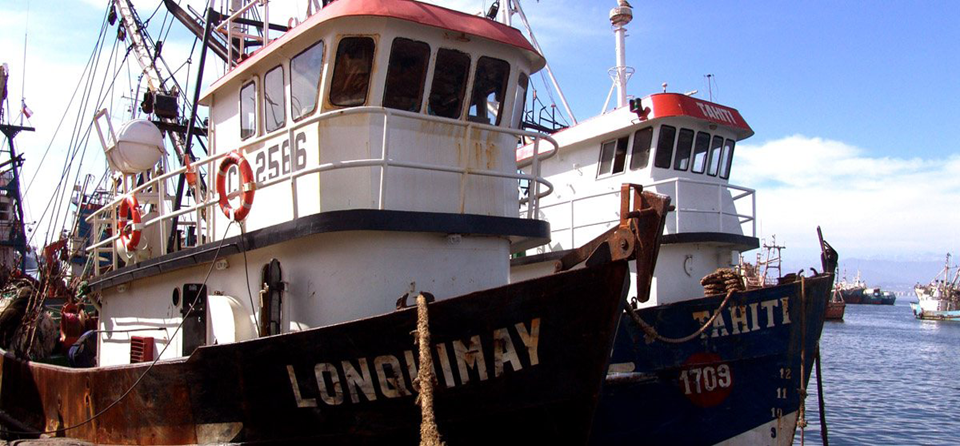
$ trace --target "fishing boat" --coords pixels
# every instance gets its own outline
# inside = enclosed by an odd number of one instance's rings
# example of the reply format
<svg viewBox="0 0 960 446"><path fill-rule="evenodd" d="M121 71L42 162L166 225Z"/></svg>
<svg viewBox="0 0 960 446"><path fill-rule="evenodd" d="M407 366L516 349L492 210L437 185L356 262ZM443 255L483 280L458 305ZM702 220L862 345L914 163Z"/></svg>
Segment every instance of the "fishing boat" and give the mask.
<svg viewBox="0 0 960 446"><path fill-rule="evenodd" d="M948 252L944 267L931 281L928 285L916 284L914 291L918 298L918 302L910 304L916 318L926 320L945 320L960 321L960 282L960 268L951 276L950 254Z"/></svg>
<svg viewBox="0 0 960 446"><path fill-rule="evenodd" d="M853 282L848 282L845 277L835 285L834 289L840 296L845 303L857 305L894 305L896 300L896 295L892 292L884 291L879 287L868 287L861 277L859 269Z"/></svg>
<svg viewBox="0 0 960 446"><path fill-rule="evenodd" d="M841 295L836 291L832 291L832 297L828 303L825 312L825 320L837 320L842 321L844 316L846 305Z"/></svg>
<svg viewBox="0 0 960 446"><path fill-rule="evenodd" d="M538 147L530 143L517 155L525 169L539 168L556 190L539 202L538 214L551 223L551 244L531 249L511 262L513 279L540 277L564 265L562 258L580 245L616 225L619 217L613 205L621 199L620 183L626 181L671 197L675 208L667 220L652 280L632 275L637 290L650 289L649 296L631 290L631 303L622 317L592 433L593 444L791 444L797 426L805 425L804 406L807 383L814 363L837 260L836 252L820 239L823 258L819 270L785 275L774 283L749 288L735 268L743 253L757 248L755 190L730 183L736 144L754 133L736 109L688 94L663 91L638 99L629 99L625 88L633 69L625 65L625 27L633 17L631 6L621 0L609 14L616 41L617 66L609 70L616 107L588 120L576 122L552 135L559 145L559 154L543 161L532 158Z"/></svg>
<svg viewBox="0 0 960 446"><path fill-rule="evenodd" d="M848 281L845 270L841 279L834 285L834 291L839 294L841 298L845 303L854 304L861 304L864 299L864 290L866 289L866 285L861 278L860 270L858 270L853 282Z"/></svg>
<svg viewBox="0 0 960 446"><path fill-rule="evenodd" d="M146 91L133 119L113 127L117 114L103 108L90 117L111 169L101 201L78 203L87 233L87 297L97 310L96 329L84 332L70 351L75 368L46 364L24 352L6 351L0 358L0 425L6 438L54 435L107 444L164 444L322 441L326 444L383 444L583 443L587 441L633 270L641 283L650 283L670 198L629 185L620 186L617 226L565 257L560 272L525 281L509 279L509 257L549 241L550 225L535 211L553 188L536 167L520 172L515 154L519 137L541 148L523 159L541 163L559 153L554 138L519 128L529 77L545 65L544 57L516 30L490 19L407 0L345 0L319 5L303 22L289 28L271 24L269 1L252 0L224 13L173 11L197 33L202 50L192 100L171 74L129 0L112 0L106 9L101 39L117 37L140 67ZM222 59L228 71L200 94L206 52ZM784 300L771 323L783 326L788 313ZM197 118L197 105L207 106L209 125ZM208 153L194 157L195 141ZM28 296L33 306L43 291Z"/></svg>

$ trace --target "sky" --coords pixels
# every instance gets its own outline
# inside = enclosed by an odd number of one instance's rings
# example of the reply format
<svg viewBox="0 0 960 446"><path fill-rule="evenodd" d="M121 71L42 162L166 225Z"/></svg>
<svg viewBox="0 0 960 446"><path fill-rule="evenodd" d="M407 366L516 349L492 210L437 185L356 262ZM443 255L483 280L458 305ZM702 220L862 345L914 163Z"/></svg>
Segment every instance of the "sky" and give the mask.
<svg viewBox="0 0 960 446"><path fill-rule="evenodd" d="M636 69L627 93L640 97L661 91L663 82L673 92L699 91L695 96L737 108L756 133L738 144L730 182L757 190L758 235L787 246L787 256L813 261L818 251L815 228L820 225L828 239L845 258L941 259L944 253L960 251L957 223L960 219L960 143L954 131L960 127L960 26L960 1L907 2L747 1L635 1L633 22L628 26L627 63ZM94 47L107 5L105 0L0 1L0 61L11 66L10 109L16 116L24 70L24 34L27 38L25 97L37 131L17 137L18 150L25 154L28 222L40 220L63 166L76 115L76 100L55 140L51 139ZM607 16L615 0L527 0L522 4L546 56L577 118L582 120L600 112L611 84L606 70L614 65L614 40ZM186 60L194 39L178 25L168 34L164 54L171 63ZM277 23L292 15L304 16L307 0L280 0L272 2L271 18ZM474 14L489 6L490 0L435 1L431 2ZM93 170L103 170L104 162L99 144L91 140L83 162ZM142 18L151 15L160 0L134 0ZM223 67L211 66L204 78L212 81ZM120 78L114 98L121 98L127 82ZM204 1L188 1L199 11ZM539 82L542 97L551 93ZM122 99L116 99L113 110L121 109ZM188 68L177 74L183 82Z"/></svg>

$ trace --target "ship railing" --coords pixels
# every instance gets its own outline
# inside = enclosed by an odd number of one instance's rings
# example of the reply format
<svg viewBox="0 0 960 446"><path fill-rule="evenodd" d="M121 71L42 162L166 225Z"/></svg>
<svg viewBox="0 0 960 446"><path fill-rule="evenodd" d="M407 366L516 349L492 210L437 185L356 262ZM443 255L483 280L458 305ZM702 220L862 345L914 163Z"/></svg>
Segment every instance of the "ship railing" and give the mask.
<svg viewBox="0 0 960 446"><path fill-rule="evenodd" d="M527 219L537 218L540 210L540 200L554 191L554 186L540 175L540 166L542 161L559 153L559 145L552 137L541 133L495 126L476 122L464 121L380 107L371 106L350 108L322 113L289 126L285 130L287 142L292 149L296 147L295 132L309 125L337 117L351 115L383 115L383 129L381 157L377 158L348 160L315 164L299 170L292 166L290 172L272 179L256 182L256 189L259 190L286 182L291 187L292 219L300 217L297 179L308 175L353 168L380 168L379 187L377 192L379 210L387 209L388 177L391 168L398 168L460 174L459 213L465 210L467 180L471 177L490 177L516 181L519 194L521 182L528 184L533 192L518 199ZM534 154L529 174L515 169L509 172L396 160L390 158L390 119L399 117L463 127L467 148L472 145L473 130L481 130L533 140ZM119 205L126 195L135 195L142 204L155 203L158 215L142 222L142 227L147 228L168 220L192 214L195 221L178 222L178 226L197 225L202 221L209 221L204 228L197 227L198 239L202 228L207 241L214 240L216 218L205 219L203 214L219 204L219 195L209 188L195 204L173 211L167 209L163 202L167 194L167 180L175 179L187 171L185 166L151 179L123 194L119 194L85 219L93 225L116 227ZM276 142L278 132L249 139L237 149L248 158L273 146L267 142ZM113 253L113 269L117 268L116 242L121 234L114 233L86 248L89 253ZM231 153L231 150L224 150L212 155L195 161L191 164L200 172L215 173L218 168L218 162ZM165 226L160 224L160 240L166 241L169 235ZM166 243L160 243L161 256L168 253ZM553 147L540 152L541 140ZM233 199L241 193L237 190L228 193L228 199Z"/></svg>
<svg viewBox="0 0 960 446"><path fill-rule="evenodd" d="M752 237L756 237L756 205L755 190L733 185L676 177L642 185L644 190L669 195L675 208L664 232L666 234L687 232L681 224L685 217L691 215L705 215L716 216L708 220L715 223L710 227L721 233L732 233L736 231ZM606 228L620 221L619 216L611 213L609 219L601 218L579 223L577 218L578 206L586 208L581 211L596 214L596 207L586 202L607 197L619 197L620 191L616 190L573 198L571 200L542 205L541 209L545 212L558 211L567 206L570 225L558 226L552 221L557 219L551 217L553 233L569 231L570 249L577 246L575 235L580 231L588 231L591 238L598 228ZM681 193L683 184L699 187L696 192ZM716 200L702 198L708 193L712 193L714 189ZM738 204L748 209L748 213L740 213ZM734 227L727 219L736 218L738 224ZM701 226L696 232L702 232ZM694 200L693 195L699 197Z"/></svg>

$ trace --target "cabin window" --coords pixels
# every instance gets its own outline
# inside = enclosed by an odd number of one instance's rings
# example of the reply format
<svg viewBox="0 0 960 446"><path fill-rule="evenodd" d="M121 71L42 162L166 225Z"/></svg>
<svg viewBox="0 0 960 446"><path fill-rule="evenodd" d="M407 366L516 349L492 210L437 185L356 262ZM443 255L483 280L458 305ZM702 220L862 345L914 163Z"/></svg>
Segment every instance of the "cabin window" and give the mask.
<svg viewBox="0 0 960 446"><path fill-rule="evenodd" d="M694 138L694 134L693 130L684 128L680 130L677 145L676 153L676 158L674 162L674 170L686 171L689 167L690 157Z"/></svg>
<svg viewBox="0 0 960 446"><path fill-rule="evenodd" d="M692 172L702 174L706 167L707 153L710 143L710 134L703 132L698 132L696 138L694 146L694 151L692 167Z"/></svg>
<svg viewBox="0 0 960 446"><path fill-rule="evenodd" d="M240 93L241 139L245 139L256 134L257 123L256 114L256 84L252 81L242 86Z"/></svg>
<svg viewBox="0 0 960 446"><path fill-rule="evenodd" d="M604 175L615 174L623 172L624 168L627 149L628 137L623 137L618 139L605 142L601 145L600 163L597 176L599 177Z"/></svg>
<svg viewBox="0 0 960 446"><path fill-rule="evenodd" d="M264 93L264 124L266 132L271 132L280 128L285 124L285 111L284 78L282 66L278 66L266 73L263 83Z"/></svg>
<svg viewBox="0 0 960 446"><path fill-rule="evenodd" d="M651 147L653 131L653 127L646 127L635 132L631 156L630 169L635 170L646 168L649 162L650 151Z"/></svg>
<svg viewBox="0 0 960 446"><path fill-rule="evenodd" d="M722 153L720 167L720 177L723 179L728 179L730 174L733 156L735 141L726 138Z"/></svg>
<svg viewBox="0 0 960 446"><path fill-rule="evenodd" d="M672 158L673 146L676 133L676 128L671 126L662 125L660 129L655 158L655 166L661 168L669 168Z"/></svg>
<svg viewBox="0 0 960 446"><path fill-rule="evenodd" d="M324 48L323 42L319 42L292 58L291 63L291 81L292 117L294 121L314 112L316 108L319 86L322 70L322 63Z"/></svg>
<svg viewBox="0 0 960 446"><path fill-rule="evenodd" d="M373 39L368 37L349 37L341 40L338 46L333 76L331 81L330 100L333 105L347 107L364 105L367 97L372 68L375 46Z"/></svg>
<svg viewBox="0 0 960 446"><path fill-rule="evenodd" d="M470 56L465 53L454 50L444 49L439 49L437 55L434 76L428 103L428 114L455 119L460 117L462 105L470 63Z"/></svg>
<svg viewBox="0 0 960 446"><path fill-rule="evenodd" d="M403 38L396 38L393 43L387 73L383 103L385 107L414 112L420 111L422 101L425 77L430 56L430 48L428 44Z"/></svg>
<svg viewBox="0 0 960 446"><path fill-rule="evenodd" d="M468 118L470 121L499 126L510 68L509 64L505 61L488 57L480 57L478 61L475 74Z"/></svg>
<svg viewBox="0 0 960 446"><path fill-rule="evenodd" d="M723 138L720 136L714 136L709 153L709 166L707 172L708 175L713 176L717 176L719 170L720 158L723 142Z"/></svg>
<svg viewBox="0 0 960 446"><path fill-rule="evenodd" d="M514 128L520 128L525 106L526 98L526 94L528 87L528 76L524 73L519 73L517 90L515 95L515 99L513 113L511 120L511 126Z"/></svg>

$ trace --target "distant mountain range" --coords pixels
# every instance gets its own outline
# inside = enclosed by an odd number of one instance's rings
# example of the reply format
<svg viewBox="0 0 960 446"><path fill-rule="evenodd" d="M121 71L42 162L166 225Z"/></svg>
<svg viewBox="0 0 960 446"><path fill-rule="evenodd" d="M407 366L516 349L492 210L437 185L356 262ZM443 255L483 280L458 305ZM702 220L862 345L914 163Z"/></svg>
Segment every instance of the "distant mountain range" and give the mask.
<svg viewBox="0 0 960 446"><path fill-rule="evenodd" d="M931 255L916 256L912 258L894 257L887 259L874 259L850 258L842 259L838 271L838 275L841 279L845 274L848 281L853 281L859 269L863 281L869 286L877 286L889 291L901 292L913 295L913 286L918 283L925 284L931 281L938 272L943 268L944 258L942 254L938 257ZM784 258L783 267L784 273L798 271L802 268L812 265L819 265L819 259L812 259L792 261Z"/></svg>

